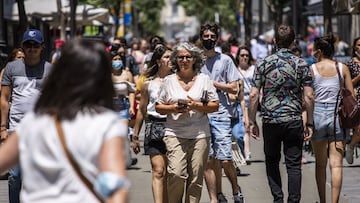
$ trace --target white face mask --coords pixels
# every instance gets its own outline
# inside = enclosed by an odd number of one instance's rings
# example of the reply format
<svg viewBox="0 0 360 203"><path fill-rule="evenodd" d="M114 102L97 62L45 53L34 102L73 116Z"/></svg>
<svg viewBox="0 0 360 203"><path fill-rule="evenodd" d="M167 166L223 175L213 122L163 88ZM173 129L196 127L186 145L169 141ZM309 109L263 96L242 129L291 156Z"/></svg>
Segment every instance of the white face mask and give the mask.
<svg viewBox="0 0 360 203"><path fill-rule="evenodd" d="M356 51L355 52L356 56L360 59L360 53Z"/></svg>

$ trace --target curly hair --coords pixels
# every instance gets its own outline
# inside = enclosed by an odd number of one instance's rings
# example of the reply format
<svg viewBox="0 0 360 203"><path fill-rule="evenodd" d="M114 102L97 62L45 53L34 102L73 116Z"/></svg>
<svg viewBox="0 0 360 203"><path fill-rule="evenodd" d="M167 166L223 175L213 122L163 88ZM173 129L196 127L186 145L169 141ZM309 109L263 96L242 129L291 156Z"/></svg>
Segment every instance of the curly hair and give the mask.
<svg viewBox="0 0 360 203"><path fill-rule="evenodd" d="M201 38L203 34L206 30L210 30L211 32L215 33L217 39L219 36L219 28L217 24L215 23L211 23L207 22L209 23L205 23L201 25L200 30L200 38Z"/></svg>
<svg viewBox="0 0 360 203"><path fill-rule="evenodd" d="M278 27L277 28L275 34L276 45L280 48L289 48L290 44L294 42L295 38L295 33L293 28L287 25L283 24Z"/></svg>
<svg viewBox="0 0 360 203"><path fill-rule="evenodd" d="M196 72L200 72L201 67L204 65L206 58L202 50L193 44L192 43L184 42L182 43L180 43L174 47L173 52L170 57L170 60L172 64L175 71L179 71L179 67L177 63L178 54L179 50L183 50L184 49L190 52L192 56L194 61L193 70Z"/></svg>

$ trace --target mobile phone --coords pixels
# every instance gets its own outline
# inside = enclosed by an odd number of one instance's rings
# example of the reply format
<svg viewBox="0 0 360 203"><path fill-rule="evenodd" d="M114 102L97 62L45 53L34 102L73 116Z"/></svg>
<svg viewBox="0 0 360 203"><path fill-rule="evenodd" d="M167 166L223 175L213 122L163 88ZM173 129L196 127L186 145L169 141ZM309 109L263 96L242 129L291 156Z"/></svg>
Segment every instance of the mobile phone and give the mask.
<svg viewBox="0 0 360 203"><path fill-rule="evenodd" d="M188 107L188 103L187 100L183 99L179 99L178 102L178 108L180 109L184 109Z"/></svg>

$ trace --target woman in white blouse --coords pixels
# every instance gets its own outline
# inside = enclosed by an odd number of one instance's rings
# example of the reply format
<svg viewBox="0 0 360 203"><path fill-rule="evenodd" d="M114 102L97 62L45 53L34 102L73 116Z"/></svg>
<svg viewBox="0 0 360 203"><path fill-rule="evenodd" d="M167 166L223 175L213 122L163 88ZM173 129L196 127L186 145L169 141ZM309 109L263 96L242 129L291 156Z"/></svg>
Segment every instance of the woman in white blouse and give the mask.
<svg viewBox="0 0 360 203"><path fill-rule="evenodd" d="M168 169L168 192L169 202L182 202L183 195L185 188L185 202L199 202L201 195L204 171L209 151L210 130L207 113L218 111L218 98L216 90L208 76L199 72L204 62L204 58L201 50L192 44L186 43L181 43L175 47L170 59L174 68L177 73L167 76L164 80L159 92L159 97L156 106L156 111L167 116L165 127L164 141L167 149Z"/></svg>

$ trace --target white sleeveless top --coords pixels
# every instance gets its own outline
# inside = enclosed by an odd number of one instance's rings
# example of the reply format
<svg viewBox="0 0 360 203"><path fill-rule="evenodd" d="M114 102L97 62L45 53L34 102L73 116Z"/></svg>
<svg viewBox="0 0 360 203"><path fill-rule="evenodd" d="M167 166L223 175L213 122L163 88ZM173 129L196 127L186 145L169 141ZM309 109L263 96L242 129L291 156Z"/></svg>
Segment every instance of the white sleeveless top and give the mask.
<svg viewBox="0 0 360 203"><path fill-rule="evenodd" d="M127 81L115 81L117 82L113 82L113 84L116 96L119 97L123 97L128 96L129 93L135 92L135 86L134 84Z"/></svg>
<svg viewBox="0 0 360 203"><path fill-rule="evenodd" d="M156 102L159 96L159 91L161 84L161 82L160 81L150 80L149 83L148 88L149 102L147 106L147 114L153 116L157 118L166 118L167 116L168 115L163 115L156 112L155 108Z"/></svg>
<svg viewBox="0 0 360 203"><path fill-rule="evenodd" d="M313 86L314 88L315 102L324 103L336 103L337 96L340 89L340 84L339 79L337 74L331 77L322 77L317 70L317 69L314 63L312 66L314 74L314 79ZM343 74L342 73L343 67L341 63L337 63L339 64L339 69L341 77L342 78L343 78Z"/></svg>

